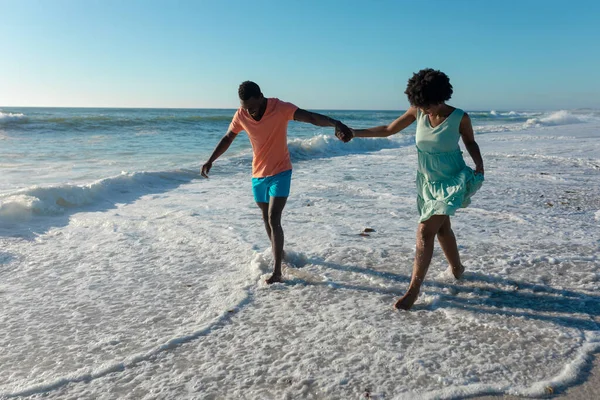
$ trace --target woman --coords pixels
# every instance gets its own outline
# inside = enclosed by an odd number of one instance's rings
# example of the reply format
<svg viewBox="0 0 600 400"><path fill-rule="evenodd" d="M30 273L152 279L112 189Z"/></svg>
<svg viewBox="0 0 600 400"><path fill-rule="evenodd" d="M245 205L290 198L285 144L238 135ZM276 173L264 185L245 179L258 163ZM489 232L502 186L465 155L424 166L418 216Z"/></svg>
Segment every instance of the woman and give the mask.
<svg viewBox="0 0 600 400"><path fill-rule="evenodd" d="M411 106L404 114L387 126L381 126L353 131L355 137L386 137L398 133L417 120L416 135L416 145L418 153L417 186L417 204L420 215L417 231L416 252L410 285L405 295L396 302L395 308L407 310L411 308L418 296L432 257L434 241L436 236L451 267L453 275L459 280L464 271L459 255L455 237L451 227L450 217L459 208L468 206L471 196L480 188L483 181L484 168L479 148L475 140L472 126L469 116L464 111L446 104L453 92L448 76L439 70L424 69L414 74L409 80L405 91ZM474 171L465 164L459 144L460 137L476 166Z"/></svg>

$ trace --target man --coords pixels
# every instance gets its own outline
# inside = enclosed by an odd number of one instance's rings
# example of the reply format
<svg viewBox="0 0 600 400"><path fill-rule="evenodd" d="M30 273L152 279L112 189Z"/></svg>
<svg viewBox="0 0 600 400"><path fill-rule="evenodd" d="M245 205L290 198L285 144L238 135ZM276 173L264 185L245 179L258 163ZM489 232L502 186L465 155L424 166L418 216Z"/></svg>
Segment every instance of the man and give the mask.
<svg viewBox="0 0 600 400"><path fill-rule="evenodd" d="M283 256L284 234L281 225L281 216L290 191L292 168L287 142L287 126L290 119L323 127L334 126L336 137L345 142L352 139L352 131L341 122L326 116L301 109L294 105L275 98L265 98L257 84L246 80L239 87L238 92L241 106L235 114L227 132L218 144L208 161L202 166L201 175L206 178L213 164L229 147L239 132L244 131L248 134L253 149L252 182L254 198L261 211L266 230L271 242L274 261L273 275L265 281L269 284L282 281L281 265Z"/></svg>

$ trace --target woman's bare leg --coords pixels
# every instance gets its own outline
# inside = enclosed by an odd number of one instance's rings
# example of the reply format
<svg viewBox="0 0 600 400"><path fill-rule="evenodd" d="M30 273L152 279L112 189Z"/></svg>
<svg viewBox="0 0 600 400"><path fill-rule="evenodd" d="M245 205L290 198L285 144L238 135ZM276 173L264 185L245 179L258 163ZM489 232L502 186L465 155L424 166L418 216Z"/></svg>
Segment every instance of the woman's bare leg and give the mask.
<svg viewBox="0 0 600 400"><path fill-rule="evenodd" d="M411 280L409 287L405 295L395 303L395 308L407 310L410 309L418 297L422 283L427 272L432 257L435 238L447 216L443 215L435 215L418 225L416 239L416 252Z"/></svg>
<svg viewBox="0 0 600 400"><path fill-rule="evenodd" d="M462 275L464 271L464 267L461 263L455 236L451 226L450 218L448 215L437 234L438 241L452 270L452 272L456 279L459 279Z"/></svg>

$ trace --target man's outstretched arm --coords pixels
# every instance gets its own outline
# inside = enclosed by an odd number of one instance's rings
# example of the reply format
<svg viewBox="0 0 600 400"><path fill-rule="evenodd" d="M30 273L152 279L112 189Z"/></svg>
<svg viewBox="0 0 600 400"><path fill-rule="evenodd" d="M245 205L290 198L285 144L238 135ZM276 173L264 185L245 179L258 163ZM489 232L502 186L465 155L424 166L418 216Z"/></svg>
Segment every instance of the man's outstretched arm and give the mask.
<svg viewBox="0 0 600 400"><path fill-rule="evenodd" d="M347 142L352 139L353 135L349 127L348 127L340 121L324 115L308 111L299 108L295 111L294 120L312 124L316 126L329 127L334 127L336 137L345 142Z"/></svg>
<svg viewBox="0 0 600 400"><path fill-rule="evenodd" d="M219 142L209 159L201 168L201 174L203 177L208 178L208 174L212 166L212 163L218 159L229 147L237 135L237 134L232 131L228 131L222 138Z"/></svg>

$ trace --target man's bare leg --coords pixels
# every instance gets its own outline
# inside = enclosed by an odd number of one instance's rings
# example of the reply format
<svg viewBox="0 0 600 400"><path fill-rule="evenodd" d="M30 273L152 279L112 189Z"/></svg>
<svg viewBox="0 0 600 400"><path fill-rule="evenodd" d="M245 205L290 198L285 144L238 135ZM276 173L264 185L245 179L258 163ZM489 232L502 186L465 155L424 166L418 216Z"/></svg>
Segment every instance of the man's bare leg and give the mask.
<svg viewBox="0 0 600 400"><path fill-rule="evenodd" d="M284 237L284 233L281 224L281 219L282 213L287 201L287 197L271 197L270 200L268 210L268 222L271 233L271 239L274 262L274 270L272 276L265 281L269 284L277 282L282 282L282 271L281 267L283 255Z"/></svg>
<svg viewBox="0 0 600 400"><path fill-rule="evenodd" d="M452 272L456 279L460 278L464 272L464 267L461 263L455 236L451 226L450 217L448 216L438 231L437 238L451 268Z"/></svg>
<svg viewBox="0 0 600 400"><path fill-rule="evenodd" d="M269 203L256 202L257 206L261 209L262 217L268 237L271 243L271 246L273 246L272 241L272 234L268 216L269 210ZM285 249L282 254L283 259L285 259Z"/></svg>
<svg viewBox="0 0 600 400"><path fill-rule="evenodd" d="M265 227L268 236L270 241L272 240L272 236L271 229L269 223L268 217L269 209L269 203L259 202L257 202L258 207L261 209L262 217Z"/></svg>
<svg viewBox="0 0 600 400"><path fill-rule="evenodd" d="M422 283L429 267L432 256L435 237L447 216L443 215L435 215L418 225L416 239L416 252L411 280L409 287L405 295L395 303L395 308L407 310L410 309L418 297Z"/></svg>

